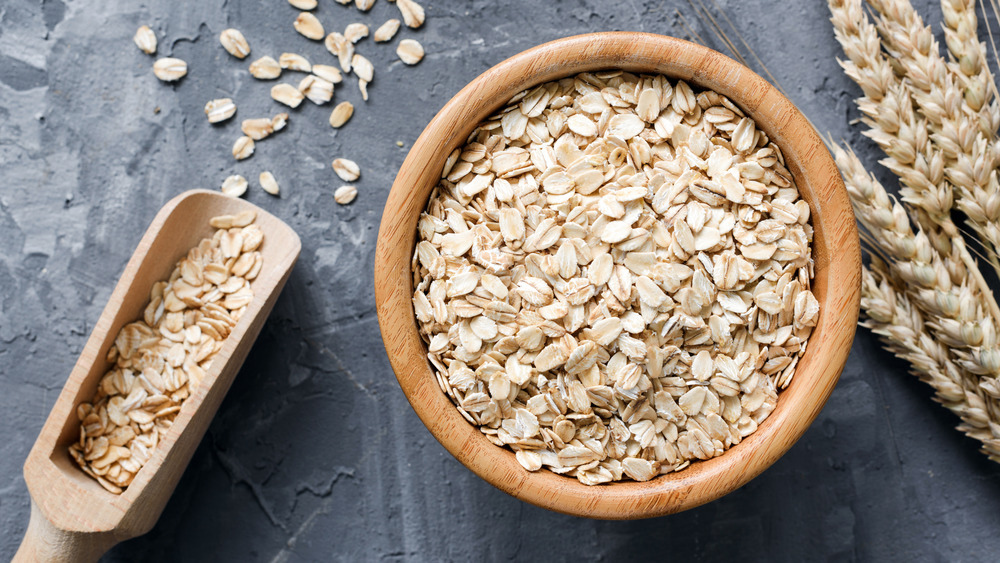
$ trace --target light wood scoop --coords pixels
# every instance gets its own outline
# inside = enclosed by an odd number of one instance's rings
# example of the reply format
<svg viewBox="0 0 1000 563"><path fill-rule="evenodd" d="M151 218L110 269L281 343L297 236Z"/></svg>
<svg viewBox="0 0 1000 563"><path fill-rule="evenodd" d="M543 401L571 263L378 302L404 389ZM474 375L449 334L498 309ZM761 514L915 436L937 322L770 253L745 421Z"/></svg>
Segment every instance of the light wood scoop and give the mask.
<svg viewBox="0 0 1000 563"><path fill-rule="evenodd" d="M116 543L145 533L153 527L260 331L299 255L302 243L294 231L281 220L247 202L210 191L192 190L172 199L158 213L133 254L25 462L24 477L32 499L30 523L13 562L54 561L95 561ZM253 300L226 340L202 382L184 402L172 426L130 484L120 496L109 492L77 466L66 449L80 436L76 405L92 398L101 378L111 366L105 357L119 330L126 324L142 317L153 283L168 278L177 261L213 231L208 220L219 215L233 215L252 208L257 214L256 223L264 233L262 270L251 284L254 294Z"/></svg>

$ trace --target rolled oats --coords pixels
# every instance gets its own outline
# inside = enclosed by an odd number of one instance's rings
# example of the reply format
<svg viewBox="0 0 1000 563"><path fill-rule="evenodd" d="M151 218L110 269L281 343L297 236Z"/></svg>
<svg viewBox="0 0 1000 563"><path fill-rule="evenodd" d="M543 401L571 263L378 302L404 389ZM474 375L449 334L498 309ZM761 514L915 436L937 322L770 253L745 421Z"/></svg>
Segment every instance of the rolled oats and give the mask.
<svg viewBox="0 0 1000 563"><path fill-rule="evenodd" d="M187 74L187 65L185 61L177 58L166 57L157 60L154 64L154 75L160 80L166 82L171 82L179 80Z"/></svg>
<svg viewBox="0 0 1000 563"><path fill-rule="evenodd" d="M406 25L411 28L418 28L423 25L425 18L424 9L418 3L413 0L397 0L396 4L401 14Z"/></svg>
<svg viewBox="0 0 1000 563"><path fill-rule="evenodd" d="M284 83L275 85L271 89L271 97L276 101L292 108L297 108L304 99L304 95L296 87Z"/></svg>
<svg viewBox="0 0 1000 563"><path fill-rule="evenodd" d="M220 43L229 54L239 59L245 59L250 53L250 46L242 33L238 30L230 28L222 31L220 34Z"/></svg>
<svg viewBox="0 0 1000 563"><path fill-rule="evenodd" d="M264 56L254 61L249 67L249 71L252 76L258 79L265 80L275 79L280 77L282 66L270 56Z"/></svg>
<svg viewBox="0 0 1000 563"><path fill-rule="evenodd" d="M821 309L809 288L813 270L808 205L800 198L776 144L732 103L714 91L696 91L682 81L609 70L584 74L528 89L477 128L464 146L451 153L419 223L414 260L414 310L438 383L464 416L495 444L513 449L520 464L531 472L543 467L592 485L623 479L645 481L719 455L754 431L776 406L779 390L788 385ZM396 0L405 16L411 0Z"/></svg>
<svg viewBox="0 0 1000 563"><path fill-rule="evenodd" d="M341 205L348 205L356 198L357 192L356 188L351 185L344 185L337 189L334 194L334 198L337 203Z"/></svg>
<svg viewBox="0 0 1000 563"><path fill-rule="evenodd" d="M126 325L118 333L106 356L112 367L102 378L92 399L77 406L76 414L80 424L79 439L69 446L69 453L83 471L111 493L120 495L149 460L173 423L184 402L210 374L215 356L253 298L252 281L260 271L262 259L259 249L264 233L254 224L255 212L247 211L239 214L216 217L209 222L217 230L214 236L204 239L179 261L170 277L153 285L142 318Z"/></svg>
<svg viewBox="0 0 1000 563"><path fill-rule="evenodd" d="M316 16L309 12L301 12L297 17L293 24L296 31L303 36L309 39L316 40L322 40L325 35L325 31L321 23Z"/></svg>
<svg viewBox="0 0 1000 563"><path fill-rule="evenodd" d="M338 61L343 72L347 73L351 72L351 65L354 54L354 44L350 41L342 34L338 32L332 32L324 39L324 45L331 54L338 57Z"/></svg>
<svg viewBox="0 0 1000 563"><path fill-rule="evenodd" d="M239 175L233 175L226 178L221 186L221 190L223 193L232 197L241 197L247 191L248 183L244 177Z"/></svg>
<svg viewBox="0 0 1000 563"><path fill-rule="evenodd" d="M353 104L347 100L336 105L331 113L329 120L330 125L334 128L340 128L352 117L354 109Z"/></svg>
<svg viewBox="0 0 1000 563"><path fill-rule="evenodd" d="M210 123L218 123L230 119L235 113L237 109L231 98L224 98L209 101L204 108L207 118Z"/></svg>
<svg viewBox="0 0 1000 563"><path fill-rule="evenodd" d="M363 56L359 54L354 54L352 58L351 66L354 72L359 78L361 80L369 83L373 80L374 68L371 62Z"/></svg>
<svg viewBox="0 0 1000 563"><path fill-rule="evenodd" d="M341 83L343 79L340 69L327 65L317 64L312 66L312 73L321 78L333 84Z"/></svg>
<svg viewBox="0 0 1000 563"><path fill-rule="evenodd" d="M300 55L293 53L282 53L279 57L279 62L280 68L296 71L307 72L312 72L312 66L306 58Z"/></svg>
<svg viewBox="0 0 1000 563"><path fill-rule="evenodd" d="M332 99L334 91L334 84L316 75L310 75L303 78L298 85L298 89L304 96L317 105L321 105L327 103Z"/></svg>
<svg viewBox="0 0 1000 563"><path fill-rule="evenodd" d="M424 50L421 44L415 40L411 39L405 39L400 41L396 51L401 61L408 65L414 65L420 62L424 56Z"/></svg>
<svg viewBox="0 0 1000 563"><path fill-rule="evenodd" d="M232 149L233 157L238 160L243 160L250 157L254 153L255 147L254 139L248 136L241 136L236 140Z"/></svg>
<svg viewBox="0 0 1000 563"><path fill-rule="evenodd" d="M260 172L259 178L259 182L262 188L268 193L275 196L278 196L280 192L279 186L273 174L269 171Z"/></svg>
<svg viewBox="0 0 1000 563"><path fill-rule="evenodd" d="M388 42L395 36L400 26L400 21L394 18L388 20L378 27L374 33L373 38L375 42Z"/></svg>
<svg viewBox="0 0 1000 563"><path fill-rule="evenodd" d="M348 182L352 182L356 180L360 177L360 168L354 161L343 158L337 158L332 162L332 166L336 174L343 180Z"/></svg>
<svg viewBox="0 0 1000 563"><path fill-rule="evenodd" d="M148 26L144 25L139 27L133 39L137 47L143 52L150 55L155 54L157 49L157 39L155 33Z"/></svg>
<svg viewBox="0 0 1000 563"><path fill-rule="evenodd" d="M369 35L369 30L368 26L362 23L352 23L347 26L343 34L345 38L352 43L356 43Z"/></svg>

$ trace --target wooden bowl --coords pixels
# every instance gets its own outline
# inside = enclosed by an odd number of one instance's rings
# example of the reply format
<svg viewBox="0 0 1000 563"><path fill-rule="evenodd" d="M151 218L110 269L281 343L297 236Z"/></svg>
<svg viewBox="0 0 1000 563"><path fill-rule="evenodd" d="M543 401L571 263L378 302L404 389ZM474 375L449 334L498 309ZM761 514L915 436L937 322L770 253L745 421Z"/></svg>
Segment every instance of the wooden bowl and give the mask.
<svg viewBox="0 0 1000 563"><path fill-rule="evenodd" d="M795 106L760 76L718 52L676 38L640 33L599 33L560 39L520 53L486 71L455 95L427 126L404 161L388 197L379 232L375 266L375 291L380 328L392 367L407 398L428 429L460 462L494 486L520 499L551 510L579 516L609 519L633 519L674 513L714 500L742 486L777 460L800 438L827 400L848 357L858 316L861 266L859 240L848 196L838 171L821 138ZM545 470L530 473L523 469L509 450L494 445L459 414L455 406L439 388L426 356L426 347L419 336L412 304L411 258L414 250L417 222L450 152L464 143L474 128L521 90L581 72L620 68L635 73L660 73L723 94L742 107L782 150L802 196L810 205L815 233L813 252L816 265L813 290L821 305L820 317L791 385L780 393L776 408L755 432L717 458L693 463L682 471L643 482L619 482L591 487Z"/></svg>

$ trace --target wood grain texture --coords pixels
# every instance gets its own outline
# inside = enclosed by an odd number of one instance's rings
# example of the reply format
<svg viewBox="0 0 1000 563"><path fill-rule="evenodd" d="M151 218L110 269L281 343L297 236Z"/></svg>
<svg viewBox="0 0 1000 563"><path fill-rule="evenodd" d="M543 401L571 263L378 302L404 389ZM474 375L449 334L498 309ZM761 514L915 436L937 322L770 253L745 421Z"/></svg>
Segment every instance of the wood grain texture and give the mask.
<svg viewBox="0 0 1000 563"><path fill-rule="evenodd" d="M848 196L833 161L817 133L795 106L762 78L740 64L713 50L674 38L642 33L602 33L577 36L550 42L517 55L488 70L460 91L433 119L415 143L399 171L387 201L379 233L375 265L375 291L380 329L395 374L412 407L431 432L461 463L498 488L522 500L558 512L594 518L628 519L658 516L692 508L735 490L772 464L799 439L822 408L836 384L850 350L859 311L861 266L859 240ZM811 207L815 236L813 248L816 270L813 290L822 307L819 321L790 386L780 394L776 409L757 431L721 456L645 483L623 482L591 487L547 471L525 472L510 451L495 446L462 417L436 383L419 336L411 302L412 288L410 262L415 242L417 220L439 178L446 157L485 119L520 91L545 82L583 72L614 68L646 73L661 73L725 95L746 111L780 148L803 196Z"/></svg>
<svg viewBox="0 0 1000 563"><path fill-rule="evenodd" d="M24 464L24 476L33 501L30 524L14 561L93 561L117 542L145 533L154 525L260 331L299 255L301 244L297 234L281 220L245 201L204 190L191 190L173 199L160 210L136 248ZM251 284L255 296L223 345L201 385L184 402L171 428L122 495L111 494L79 469L67 452L67 446L79 437L79 422L74 411L79 403L91 399L103 374L111 367L105 356L121 327L141 317L154 282L168 278L178 260L215 230L208 223L216 215L231 214L250 209L257 211L256 223L264 233L262 270Z"/></svg>

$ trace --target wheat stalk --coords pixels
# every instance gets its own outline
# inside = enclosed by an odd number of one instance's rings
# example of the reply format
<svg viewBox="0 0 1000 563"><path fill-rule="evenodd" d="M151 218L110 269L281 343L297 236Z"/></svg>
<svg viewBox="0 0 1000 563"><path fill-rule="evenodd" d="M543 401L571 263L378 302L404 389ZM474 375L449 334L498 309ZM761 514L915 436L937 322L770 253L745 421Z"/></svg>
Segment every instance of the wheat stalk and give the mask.
<svg viewBox="0 0 1000 563"><path fill-rule="evenodd" d="M944 343L955 348L956 361L971 373L984 376L985 390L1000 398L996 378L1000 373L1000 353L997 349L998 323L988 312L987 296L974 284L964 263L938 253L921 230L915 233L902 206L893 202L879 182L865 170L853 151L831 146L859 221L880 244L880 248L891 261L891 272L905 284L909 297L933 319L928 324L929 330Z"/></svg>
<svg viewBox="0 0 1000 563"><path fill-rule="evenodd" d="M991 264L1000 274L1000 264L995 259L1000 246L1000 184L994 171L998 156L991 141L981 130L978 114L966 101L958 76L950 71L940 51L931 29L925 25L908 0L869 0L870 4L882 15L877 24L883 39L883 44L898 64L920 112L929 122L932 142L945 154L944 175L958 190L957 207L966 214L974 231L990 248Z"/></svg>
<svg viewBox="0 0 1000 563"><path fill-rule="evenodd" d="M978 40L978 20L975 0L941 0L946 45L951 56L948 66L954 76L958 78L962 85L965 105L978 115L980 132L987 138L994 138L1000 125L1000 104L996 95L993 79L987 63L986 45Z"/></svg>
<svg viewBox="0 0 1000 563"><path fill-rule="evenodd" d="M903 200L917 207L917 219L938 252L947 257L954 252L957 260L963 262L984 300L988 313L996 323L1000 321L1000 308L950 216L954 201L951 186L944 176L946 165L946 152L934 143L928 134L930 120L918 117L913 108L918 96L909 94L913 88L899 79L882 51L879 35L862 8L861 0L828 0L836 36L848 58L840 63L847 74L859 84L865 94L857 103L870 130L865 133L881 147L888 157L880 162L899 176L903 185L901 192ZM897 8L896 18L909 21L916 17L911 8L908 13L900 8L895 0L876 2L881 9ZM883 32L904 35L897 23ZM917 76L918 82L934 84L933 80ZM926 48L921 56L925 59L931 59L930 49ZM905 40L898 38L894 41L897 46ZM939 74L936 70L925 74Z"/></svg>
<svg viewBox="0 0 1000 563"><path fill-rule="evenodd" d="M879 336L887 350L910 363L911 372L934 389L936 400L957 415L963 421L957 428L970 437L982 442L982 450L990 459L1000 462L1000 427L992 421L1000 420L996 401L984 396L972 377L953 361L946 346L928 333L925 320L919 309L912 304L905 292L897 291L891 282L891 275L881 261L873 259L870 267L863 270L861 306L866 315L863 325Z"/></svg>

